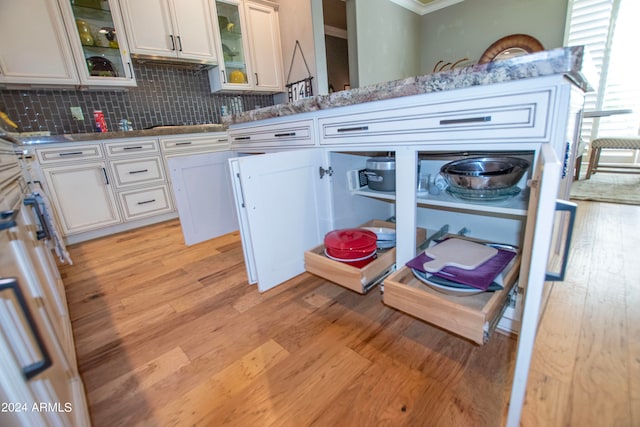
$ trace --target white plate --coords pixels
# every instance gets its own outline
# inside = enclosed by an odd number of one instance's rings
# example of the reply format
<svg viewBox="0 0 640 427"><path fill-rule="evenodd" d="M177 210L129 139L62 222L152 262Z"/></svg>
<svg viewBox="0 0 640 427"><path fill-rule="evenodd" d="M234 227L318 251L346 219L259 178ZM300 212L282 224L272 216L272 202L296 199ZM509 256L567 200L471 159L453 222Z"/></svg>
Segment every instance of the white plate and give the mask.
<svg viewBox="0 0 640 427"><path fill-rule="evenodd" d="M415 277L433 289L439 292L450 295L463 296L470 296L485 292L479 289L471 289L455 288L442 285L429 281L427 277L427 274L414 269L411 269Z"/></svg>
<svg viewBox="0 0 640 427"><path fill-rule="evenodd" d="M347 263L365 260L370 258L374 256L378 252L374 251L370 254L364 257L351 259L344 259L333 257L327 253L327 251L325 248L324 252L326 257L333 260L343 262L349 262Z"/></svg>
<svg viewBox="0 0 640 427"><path fill-rule="evenodd" d="M372 232L376 234L378 240L394 240L395 242L396 236L396 230L391 228L383 227L361 227L361 228Z"/></svg>

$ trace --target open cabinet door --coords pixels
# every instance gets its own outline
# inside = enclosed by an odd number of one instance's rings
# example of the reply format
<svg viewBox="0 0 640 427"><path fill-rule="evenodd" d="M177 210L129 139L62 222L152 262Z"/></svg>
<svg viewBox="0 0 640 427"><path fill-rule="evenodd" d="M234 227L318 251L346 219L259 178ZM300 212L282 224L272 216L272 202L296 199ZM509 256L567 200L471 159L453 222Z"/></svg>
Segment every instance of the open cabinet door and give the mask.
<svg viewBox="0 0 640 427"><path fill-rule="evenodd" d="M541 150L532 180L529 203L526 229L534 231L527 233L523 246L523 262L520 273L520 285L525 285L524 306L521 328L518 339L518 345L512 390L506 426L518 426L523 405L532 353L538 326L539 316L548 260L550 256L556 204L562 166L550 144L542 144Z"/></svg>
<svg viewBox="0 0 640 427"><path fill-rule="evenodd" d="M231 189L228 160L234 154L230 152L217 152L173 157L167 160L185 242L189 246L229 233L238 229L237 217Z"/></svg>
<svg viewBox="0 0 640 427"><path fill-rule="evenodd" d="M327 167L322 149L309 149L233 158L230 162L243 245L249 278L253 283L257 280L259 291L263 292L305 271L304 264L304 252L321 243L331 223L330 184L329 176L320 177L319 167Z"/></svg>

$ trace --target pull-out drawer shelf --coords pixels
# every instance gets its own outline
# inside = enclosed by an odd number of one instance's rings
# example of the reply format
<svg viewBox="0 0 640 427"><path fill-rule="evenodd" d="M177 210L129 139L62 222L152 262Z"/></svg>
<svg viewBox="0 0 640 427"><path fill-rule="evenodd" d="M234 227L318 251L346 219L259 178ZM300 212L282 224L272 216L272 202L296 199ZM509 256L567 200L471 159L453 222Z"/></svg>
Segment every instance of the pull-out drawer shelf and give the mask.
<svg viewBox="0 0 640 427"><path fill-rule="evenodd" d="M474 295L466 296L448 295L431 288L416 278L408 267L404 267L395 272L384 280L383 289L383 302L387 305L409 314L424 321L461 336L481 345L486 343L508 305L510 292L516 283L519 271L521 255L518 255L511 264L511 268L503 274L503 289L495 292L485 292Z"/></svg>
<svg viewBox="0 0 640 427"><path fill-rule="evenodd" d="M377 284L387 275L392 272L395 264L396 252L395 247L385 250L378 250L377 258L362 268L358 268L326 257L324 253L325 245L319 245L304 253L305 267L306 271L359 293L363 294ZM379 220L373 220L361 225L361 227L378 227L395 228L395 224ZM416 238L418 244L426 240L426 230L418 227Z"/></svg>

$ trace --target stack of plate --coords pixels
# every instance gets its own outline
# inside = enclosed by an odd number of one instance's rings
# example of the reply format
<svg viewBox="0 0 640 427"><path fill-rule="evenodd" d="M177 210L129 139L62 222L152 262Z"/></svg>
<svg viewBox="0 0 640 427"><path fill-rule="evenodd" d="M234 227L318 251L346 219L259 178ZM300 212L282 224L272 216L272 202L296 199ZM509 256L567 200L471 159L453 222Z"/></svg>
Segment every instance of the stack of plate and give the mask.
<svg viewBox="0 0 640 427"><path fill-rule="evenodd" d="M376 235L376 244L378 249L386 249L394 247L396 244L396 233L395 229L383 227L362 227L362 229L372 232Z"/></svg>

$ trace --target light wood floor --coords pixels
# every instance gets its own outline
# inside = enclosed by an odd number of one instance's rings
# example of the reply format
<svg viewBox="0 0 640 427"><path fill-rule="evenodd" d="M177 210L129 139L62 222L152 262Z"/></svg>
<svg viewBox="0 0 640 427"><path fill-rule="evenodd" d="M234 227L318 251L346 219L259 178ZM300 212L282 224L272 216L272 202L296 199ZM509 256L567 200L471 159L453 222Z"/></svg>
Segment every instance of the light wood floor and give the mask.
<svg viewBox="0 0 640 427"><path fill-rule="evenodd" d="M487 345L479 347L384 306L376 289L364 297L306 273L262 295L247 282L238 234L232 234L188 248L183 245L179 221L168 222L70 247L74 265L62 267L77 348L79 367L84 381L94 426L219 426L382 426L500 426L508 401L516 340L496 333ZM555 286L539 335L522 424L531 426L576 425L639 425L640 341L638 270L638 207L582 202L568 281Z"/></svg>

